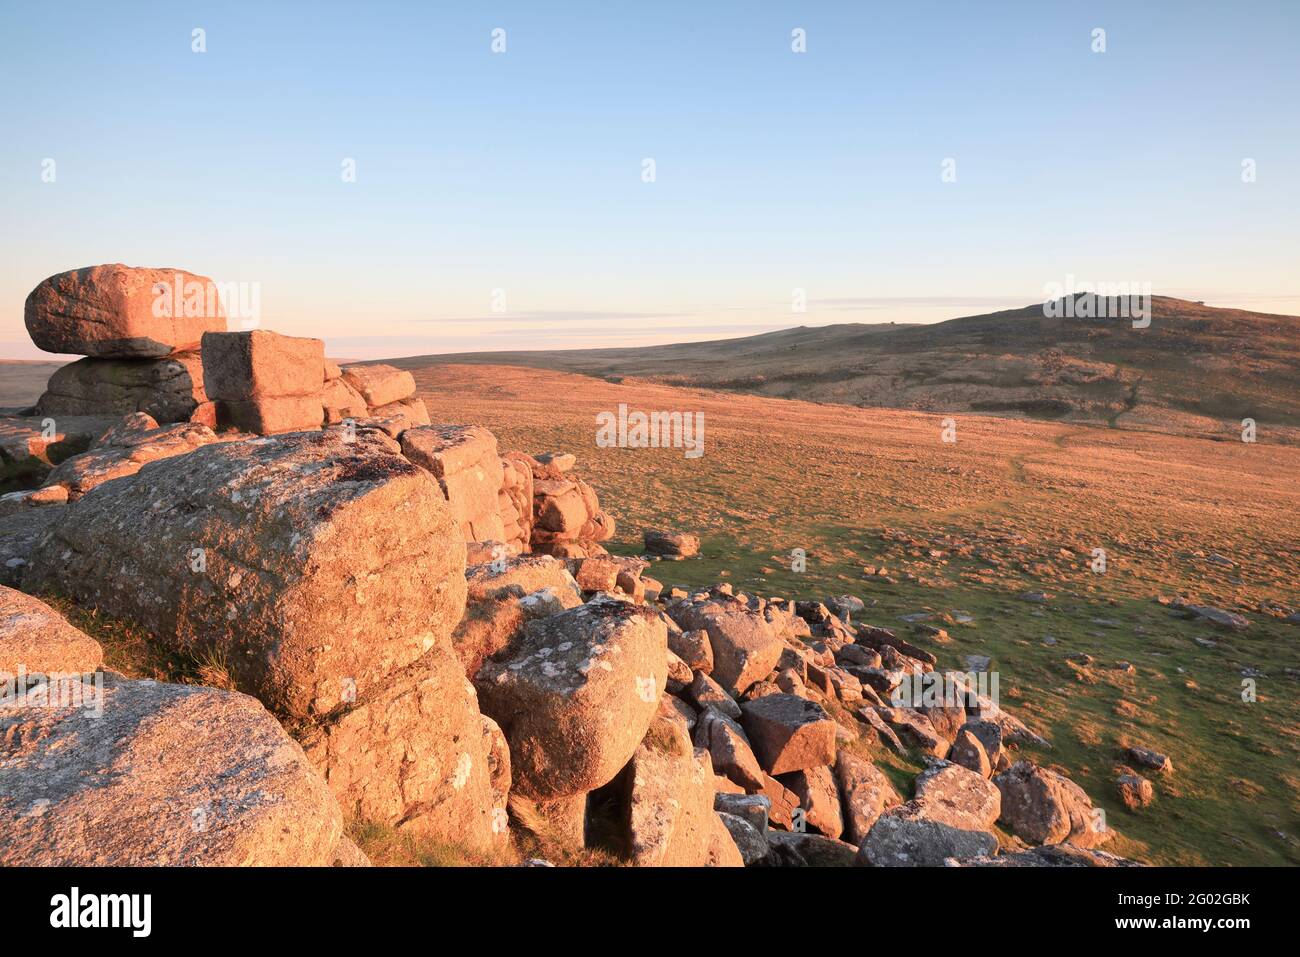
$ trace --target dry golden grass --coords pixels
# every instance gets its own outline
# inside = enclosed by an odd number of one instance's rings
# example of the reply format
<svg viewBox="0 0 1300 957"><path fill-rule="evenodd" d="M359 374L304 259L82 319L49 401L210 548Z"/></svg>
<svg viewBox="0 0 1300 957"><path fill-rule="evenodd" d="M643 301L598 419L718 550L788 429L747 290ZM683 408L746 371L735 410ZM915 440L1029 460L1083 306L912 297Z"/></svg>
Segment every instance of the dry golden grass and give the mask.
<svg viewBox="0 0 1300 957"><path fill-rule="evenodd" d="M960 666L967 653L992 656L1006 705L1052 738L1056 748L1040 758L1067 767L1124 836L1115 848L1166 864L1300 863L1300 816L1282 776L1300 765L1298 688L1287 668L1300 668L1300 628L1258 610L1262 601L1300 606L1300 448L1270 444L1266 429L1253 444L957 414L957 444L940 442L942 414L851 408L512 367L437 365L413 370L434 421L477 423L493 429L505 449L570 451L619 524L612 551L637 553L643 528L668 526L700 533L702 559L653 565L647 573L670 584L702 585L725 578L741 589L800 598L853 593L871 605L859 619L894 628L935 652L945 666ZM645 411L701 411L706 421L704 457L687 460L680 450L600 448L595 445L596 415L621 404ZM1169 753L1178 769L1173 780L1156 778L1157 803L1138 814L1123 809L1111 774L1123 739ZM1244 613L1254 624L1240 634L1177 618L1152 598L1179 595ZM911 632L900 616L928 611L952 638L942 644ZM1248 801L1226 785L1231 776L1276 784ZM1257 702L1242 702L1243 669L1259 669ZM1090 571L1094 547L1107 550L1107 572ZM807 571L791 571L790 552L807 551ZM1094 656L1084 669L1065 662L1076 651ZM1050 595L1043 604L1020 599L1029 590Z"/></svg>

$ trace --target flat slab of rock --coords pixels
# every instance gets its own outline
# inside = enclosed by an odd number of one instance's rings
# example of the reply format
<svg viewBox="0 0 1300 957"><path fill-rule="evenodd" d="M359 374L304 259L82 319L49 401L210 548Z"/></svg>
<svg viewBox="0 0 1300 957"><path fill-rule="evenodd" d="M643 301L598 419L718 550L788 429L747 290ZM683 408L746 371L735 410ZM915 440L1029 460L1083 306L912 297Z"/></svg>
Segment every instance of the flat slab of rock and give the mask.
<svg viewBox="0 0 1300 957"><path fill-rule="evenodd" d="M196 350L150 359L112 359L86 358L62 366L53 373L36 407L38 414L58 418L67 415L124 415L135 412L145 412L161 423L188 421L198 407L207 401L201 357Z"/></svg>
<svg viewBox="0 0 1300 957"><path fill-rule="evenodd" d="M119 263L74 269L45 279L29 294L24 307L24 322L33 342L43 351L105 358L158 357L197 347L204 332L225 330L227 322L212 280L180 270L129 267Z"/></svg>
<svg viewBox="0 0 1300 957"><path fill-rule="evenodd" d="M992 856L1000 846L997 836L980 825L979 821L950 806L928 803L923 800L914 800L885 811L874 824L859 849L856 863L863 866L887 867L904 866L943 866L950 857L960 860Z"/></svg>
<svg viewBox="0 0 1300 957"><path fill-rule="evenodd" d="M567 609L582 604L581 593L565 562L546 555L523 555L514 557L503 557L497 561L468 566L466 570L468 600L472 602L509 597L519 598L550 588Z"/></svg>
<svg viewBox="0 0 1300 957"><path fill-rule="evenodd" d="M510 743L512 772L517 792L532 799L550 799L588 792L609 783L626 764L641 741L658 709L667 678L666 626L650 610L611 598L598 598L572 610L529 622L522 637L505 656L485 663L474 678L483 711L499 724Z"/></svg>
<svg viewBox="0 0 1300 957"><path fill-rule="evenodd" d="M102 663L103 653L98 643L70 624L56 611L37 599L8 587L0 586L0 688L3 688L3 674L16 675L21 671L31 674L80 674L96 671Z"/></svg>
<svg viewBox="0 0 1300 957"><path fill-rule="evenodd" d="M1000 854L995 857L979 858L958 862L960 866L977 867L1142 867L1140 863L1102 851L1077 847L1071 844L1056 844L1032 848L1022 851Z"/></svg>
<svg viewBox="0 0 1300 957"><path fill-rule="evenodd" d="M340 809L324 780L273 717L251 696L201 687L129 680L102 672L102 714L83 707L0 706L0 864L56 866L327 866L334 863L344 829Z"/></svg>
<svg viewBox="0 0 1300 957"><path fill-rule="evenodd" d="M342 367L342 375L345 381L360 393L368 405L373 408L384 406L413 396L417 388L411 372L384 364L352 365Z"/></svg>
<svg viewBox="0 0 1300 957"><path fill-rule="evenodd" d="M218 436L210 429L200 424L187 422L161 427L146 413L134 413L105 434L87 451L63 461L50 474L44 483L46 487L59 486L67 490L67 500L75 500L94 488L110 480L133 474L149 462L187 453L210 443L231 440L237 436Z"/></svg>
<svg viewBox="0 0 1300 957"><path fill-rule="evenodd" d="M381 406L370 408L366 417L357 421L357 425L365 425L381 429L393 438L399 438L407 429L430 425L430 417L425 404L421 398L407 398Z"/></svg>
<svg viewBox="0 0 1300 957"><path fill-rule="evenodd" d="M764 769L772 775L832 764L836 757L836 724L817 703L794 695L780 693L767 695L742 705L741 723Z"/></svg>
<svg viewBox="0 0 1300 957"><path fill-rule="evenodd" d="M155 461L59 509L60 516L33 554L23 587L29 591L51 590L145 628L163 647L195 656L210 652L224 658L235 684L283 716L300 717L329 712L343 700L346 686L367 687L414 661L453 630L465 608L464 550L444 499L429 476L396 453L395 442L369 432L358 432L353 440L342 429L207 445L184 456Z"/></svg>
<svg viewBox="0 0 1300 957"><path fill-rule="evenodd" d="M651 554L685 557L691 557L699 553L700 545L699 537L692 533L664 530L644 530L643 540L646 551Z"/></svg>
<svg viewBox="0 0 1300 957"><path fill-rule="evenodd" d="M1250 626L1250 621L1241 614L1212 606L1181 603L1175 606L1184 612L1187 616L1207 621L1222 629L1239 631L1244 630Z"/></svg>

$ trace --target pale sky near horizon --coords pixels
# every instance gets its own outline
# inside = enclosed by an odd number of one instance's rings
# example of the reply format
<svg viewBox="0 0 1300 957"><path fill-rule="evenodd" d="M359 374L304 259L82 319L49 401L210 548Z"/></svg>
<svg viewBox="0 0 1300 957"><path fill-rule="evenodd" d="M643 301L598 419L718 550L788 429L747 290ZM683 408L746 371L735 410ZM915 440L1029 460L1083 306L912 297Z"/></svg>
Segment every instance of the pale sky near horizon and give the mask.
<svg viewBox="0 0 1300 957"><path fill-rule="evenodd" d="M477 350L611 346L706 339L829 322L929 322L1042 301L1045 284L1077 280L1150 282L1152 292L1270 312L1300 314L1300 112L1299 3L686 3L17 4L0 2L0 359L40 357L21 322L24 297L45 276L101 262L177 267L258 288L263 329L326 338L331 355L360 358ZM791 51L793 29L805 29L807 53ZM792 312L792 290L805 290L807 312ZM505 53L491 51L493 29L505 29ZM205 30L206 53L192 52L194 28ZM1093 52L1093 29L1105 29L1106 52ZM1243 183L1242 161L1254 160L1257 180ZM344 160L355 160L356 182L343 182ZM644 159L655 160L655 182L643 182ZM955 159L956 181L941 178L946 159Z"/></svg>

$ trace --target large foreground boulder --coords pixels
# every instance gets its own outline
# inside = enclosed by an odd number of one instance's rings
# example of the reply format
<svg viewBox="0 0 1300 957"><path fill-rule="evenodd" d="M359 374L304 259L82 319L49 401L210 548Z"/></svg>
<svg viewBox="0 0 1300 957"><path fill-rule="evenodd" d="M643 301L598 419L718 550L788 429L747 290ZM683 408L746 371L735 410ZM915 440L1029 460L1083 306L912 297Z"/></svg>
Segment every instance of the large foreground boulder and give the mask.
<svg viewBox="0 0 1300 957"><path fill-rule="evenodd" d="M210 655L225 663L238 689L252 693L280 715L298 717L330 712L343 700L347 687L366 688L414 661L453 630L465 607L464 549L441 494L428 475L397 454L396 443L378 434L338 429L209 445L182 456L150 463L134 475L109 482L67 506L33 553L23 587L30 592L48 589L142 626L167 648L195 656Z"/></svg>
<svg viewBox="0 0 1300 957"><path fill-rule="evenodd" d="M212 280L175 269L132 268L118 263L70 270L45 279L30 293L25 303L24 322L33 342L43 351L105 358L158 357L197 347L204 332L226 329L225 313Z"/></svg>
<svg viewBox="0 0 1300 957"><path fill-rule="evenodd" d="M528 799L551 799L588 792L609 783L620 772L642 740L658 707L667 677L667 638L665 625L651 610L609 597L601 596L572 610L529 622L521 639L498 659L485 663L475 677L483 711L499 724L509 741L515 790Z"/></svg>
<svg viewBox="0 0 1300 957"><path fill-rule="evenodd" d="M135 412L147 413L161 423L188 421L199 406L206 402L202 362L198 352L190 351L152 359L105 359L85 358L60 367L50 377L44 393L37 402L36 411L43 416L127 414Z"/></svg>
<svg viewBox="0 0 1300 957"><path fill-rule="evenodd" d="M49 505L37 507L23 505L18 509L0 518L0 584L16 588L20 586L29 566L32 555L38 544L57 521L66 505Z"/></svg>
<svg viewBox="0 0 1300 957"><path fill-rule="evenodd" d="M343 823L339 807L322 777L269 713L252 697L208 688L131 680L99 672L100 688L87 687L100 711L86 706L40 707L0 705L0 865L124 866L195 865L331 865L340 851Z"/></svg>

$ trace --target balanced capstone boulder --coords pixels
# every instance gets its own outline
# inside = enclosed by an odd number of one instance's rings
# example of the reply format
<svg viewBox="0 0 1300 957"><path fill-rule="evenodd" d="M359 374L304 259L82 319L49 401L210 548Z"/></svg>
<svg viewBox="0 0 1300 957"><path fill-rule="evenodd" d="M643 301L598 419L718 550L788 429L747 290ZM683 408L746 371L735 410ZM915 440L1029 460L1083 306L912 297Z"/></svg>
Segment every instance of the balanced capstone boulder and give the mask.
<svg viewBox="0 0 1300 957"><path fill-rule="evenodd" d="M226 321L217 286L208 278L173 269L132 268L119 263L74 269L45 279L29 294L24 307L24 322L35 346L50 353L68 353L104 358L157 357L197 347L204 332L225 330Z"/></svg>
<svg viewBox="0 0 1300 957"><path fill-rule="evenodd" d="M149 463L136 474L107 483L65 507L32 554L24 583L25 591L53 590L108 614L136 622L167 649L195 656L212 655L223 661L238 689L253 694L281 716L302 717L329 712L343 700L347 687L365 688L412 662L451 632L465 609L464 547L436 483L397 453L396 443L374 432L337 429L209 445L179 457Z"/></svg>

